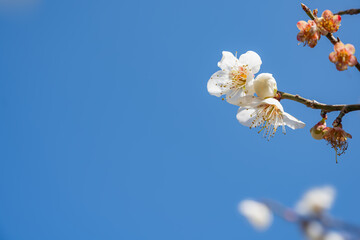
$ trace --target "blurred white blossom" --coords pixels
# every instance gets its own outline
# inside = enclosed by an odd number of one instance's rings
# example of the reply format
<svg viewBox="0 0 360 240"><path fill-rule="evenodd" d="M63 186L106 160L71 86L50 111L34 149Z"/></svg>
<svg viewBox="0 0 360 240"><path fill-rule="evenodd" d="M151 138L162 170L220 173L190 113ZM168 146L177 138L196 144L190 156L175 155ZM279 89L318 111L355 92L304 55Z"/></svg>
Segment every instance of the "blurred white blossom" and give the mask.
<svg viewBox="0 0 360 240"><path fill-rule="evenodd" d="M243 200L243 201L239 203L239 207L238 208L240 213L245 216L250 223L257 229L260 230L264 230L268 228L271 225L273 218L272 212L270 210L265 204L251 200Z"/></svg>
<svg viewBox="0 0 360 240"><path fill-rule="evenodd" d="M334 188L330 186L325 186L323 187L319 187L311 189L307 192L306 192L302 198L297 204L296 209L299 213L304 215L311 214L319 214L326 210L330 209L333 203L335 196L336 192Z"/></svg>
<svg viewBox="0 0 360 240"><path fill-rule="evenodd" d="M340 234L336 232L331 232L327 233L324 237L324 240L345 240L345 238Z"/></svg>
<svg viewBox="0 0 360 240"><path fill-rule="evenodd" d="M313 221L308 223L307 223L305 227L304 226L305 233L308 238L308 239L313 240L321 240L323 236L324 232L324 228L323 227L319 222Z"/></svg>

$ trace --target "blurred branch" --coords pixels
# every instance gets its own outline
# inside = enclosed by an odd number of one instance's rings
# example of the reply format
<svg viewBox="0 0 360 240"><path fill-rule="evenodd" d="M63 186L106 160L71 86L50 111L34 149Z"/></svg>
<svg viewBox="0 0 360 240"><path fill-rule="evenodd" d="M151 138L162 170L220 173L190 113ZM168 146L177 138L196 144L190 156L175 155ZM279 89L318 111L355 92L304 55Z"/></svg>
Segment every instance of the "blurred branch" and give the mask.
<svg viewBox="0 0 360 240"><path fill-rule="evenodd" d="M360 228L359 226L348 223L345 222L328 216L320 218L320 221L325 227L333 229L337 229L347 231L352 233L358 236L360 236Z"/></svg>
<svg viewBox="0 0 360 240"><path fill-rule="evenodd" d="M358 14L360 13L360 9L350 9L348 10L340 11L336 13L333 14L335 15L353 15Z"/></svg>
<svg viewBox="0 0 360 240"><path fill-rule="evenodd" d="M264 203L276 216L280 217L289 222L293 222L302 225L315 221L320 223L327 229L335 229L350 232L356 236L360 236L360 227L356 225L350 224L340 220L333 218L327 214L323 214L308 216L304 216L300 215L294 210L290 208L285 206L278 202L271 200L267 199L260 202Z"/></svg>
<svg viewBox="0 0 360 240"><path fill-rule="evenodd" d="M278 99L287 99L295 101L305 105L313 109L320 109L325 111L326 112L341 111L341 113L339 116L340 120L345 114L350 112L352 111L356 111L360 110L360 104L351 104L347 105L343 104L331 105L317 102L317 101L304 98L298 95L295 95L279 91L278 90L279 95Z"/></svg>
<svg viewBox="0 0 360 240"><path fill-rule="evenodd" d="M277 202L272 200L267 199L265 200L260 201L265 204L273 213L287 221L292 222L297 222L299 221L299 217L297 213L292 209L285 206Z"/></svg>
<svg viewBox="0 0 360 240"><path fill-rule="evenodd" d="M315 17L313 13L305 4L301 3L302 8L308 16L309 16L311 20L315 20ZM340 42L340 40L339 38L335 38L332 33L328 33L326 36L333 45L334 45L339 42ZM360 72L360 64L358 61L355 66ZM355 9L350 9L353 10ZM350 11L349 9L348 11Z"/></svg>

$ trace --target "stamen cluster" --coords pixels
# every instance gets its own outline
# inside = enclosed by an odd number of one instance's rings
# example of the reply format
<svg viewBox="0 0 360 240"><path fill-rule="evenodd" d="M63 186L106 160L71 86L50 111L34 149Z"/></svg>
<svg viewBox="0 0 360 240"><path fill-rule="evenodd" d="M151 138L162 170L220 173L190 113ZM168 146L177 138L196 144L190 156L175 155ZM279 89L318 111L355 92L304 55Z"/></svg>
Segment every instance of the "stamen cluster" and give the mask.
<svg viewBox="0 0 360 240"><path fill-rule="evenodd" d="M281 124L284 135L286 133L285 126L286 125L282 124L284 122L282 113L280 109L275 105L265 104L260 104L254 114L255 115L255 119L253 120L251 124L250 129L253 128L260 127L259 133L264 130L264 137L268 137L269 138L273 136L276 132L277 129ZM253 115L250 116L253 117Z"/></svg>
<svg viewBox="0 0 360 240"><path fill-rule="evenodd" d="M337 160L337 156L344 154L347 149L348 145L348 141L347 143L348 138L353 138L350 134L346 132L342 129L342 125L337 123L335 124L336 121L333 123L334 127L327 127L326 124L326 120L327 118L326 113L323 117L323 119L313 126L310 130L310 132L313 138L317 140L321 140L322 139L326 140L331 147L334 148L336 155L336 163L338 162Z"/></svg>
<svg viewBox="0 0 360 240"><path fill-rule="evenodd" d="M336 155L336 163L337 161L337 156L344 154L347 149L348 145L348 141L347 143L348 138L352 139L352 136L348 133L343 130L341 125L339 125L339 126L331 128L329 127L327 128L323 138L328 142L335 151Z"/></svg>

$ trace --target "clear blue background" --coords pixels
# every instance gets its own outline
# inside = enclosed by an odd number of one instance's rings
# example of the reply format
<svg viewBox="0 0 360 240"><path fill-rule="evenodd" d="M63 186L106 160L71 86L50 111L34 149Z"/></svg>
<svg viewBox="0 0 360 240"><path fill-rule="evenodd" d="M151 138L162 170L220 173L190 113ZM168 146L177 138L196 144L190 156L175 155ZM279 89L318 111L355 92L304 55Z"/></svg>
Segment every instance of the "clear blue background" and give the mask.
<svg viewBox="0 0 360 240"><path fill-rule="evenodd" d="M280 90L328 103L359 103L360 73L354 68L339 73L327 57L333 48L330 42L324 37L314 49L297 45L297 21L308 19L297 1L250 1L228 0L219 1L199 0L169 1L65 0L61 1L17 0L10 4L4 0L0 2L0 109L1 115L0 138L0 239L12 240L115 239L133 240L154 239L208 239L302 239L296 227L277 218L269 231L262 233L256 232L237 211L237 203L244 198L273 198L292 207L304 191L313 186L332 184L338 189L338 195L332 214L360 225L358 214L360 198L358 187L360 180L360 114L354 111L344 118L344 128L353 135L348 151L335 165L335 152L323 141L312 140L308 130L320 119L318 111L287 100L282 101L285 110L308 124L304 129L294 131L289 128L285 136L279 133L269 142L254 130L241 126L235 118L237 107L208 94L206 84L211 75L215 72L223 50L241 53L251 50L258 52L263 62L260 72L271 72L276 79ZM344 43L353 43L360 53L359 16L343 16L342 27L337 34ZM327 8L334 11L360 7L359 0L337 1L315 0L305 2L312 8L318 8L320 13ZM337 115L331 113L329 124Z"/></svg>

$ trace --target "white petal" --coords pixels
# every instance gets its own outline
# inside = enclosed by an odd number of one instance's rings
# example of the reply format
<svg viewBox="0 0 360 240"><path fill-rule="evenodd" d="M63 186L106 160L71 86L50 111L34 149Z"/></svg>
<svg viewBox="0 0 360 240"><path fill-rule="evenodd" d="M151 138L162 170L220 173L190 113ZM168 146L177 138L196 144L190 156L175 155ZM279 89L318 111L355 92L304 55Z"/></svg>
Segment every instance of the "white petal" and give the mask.
<svg viewBox="0 0 360 240"><path fill-rule="evenodd" d="M242 97L244 97L246 95L244 90L243 88L240 88L236 89L231 89L226 95L226 100L231 104L238 105L238 103Z"/></svg>
<svg viewBox="0 0 360 240"><path fill-rule="evenodd" d="M283 114L283 119L285 124L289 127L293 129L297 129L306 127L305 126L305 123L297 119L291 115L285 112Z"/></svg>
<svg viewBox="0 0 360 240"><path fill-rule="evenodd" d="M257 229L260 230L264 230L268 228L271 224L273 219L272 213L268 207L264 204L251 200L245 200L241 202L240 201L238 208L239 212L246 217L249 222Z"/></svg>
<svg viewBox="0 0 360 240"><path fill-rule="evenodd" d="M247 108L255 108L262 103L263 100L255 96L247 95L246 96L239 98L237 103L236 105Z"/></svg>
<svg viewBox="0 0 360 240"><path fill-rule="evenodd" d="M248 65L254 75L255 74L260 70L260 67L262 63L260 56L256 53L252 51L249 51L244 54L241 55L239 59L240 65Z"/></svg>
<svg viewBox="0 0 360 240"><path fill-rule="evenodd" d="M230 89L231 80L229 77L229 72L220 70L212 75L207 84L207 88L209 93L218 97L219 97L222 95L227 93Z"/></svg>
<svg viewBox="0 0 360 240"><path fill-rule="evenodd" d="M247 78L245 86L246 95L254 95L255 92L254 87L254 75L250 73Z"/></svg>
<svg viewBox="0 0 360 240"><path fill-rule="evenodd" d="M222 58L218 63L218 67L219 67L223 70L227 71L231 71L234 66L237 66L238 62L238 60L232 53L227 51L223 51L222 54L223 55Z"/></svg>
<svg viewBox="0 0 360 240"><path fill-rule="evenodd" d="M255 115L256 109L252 108L246 108L240 107L236 116L237 120L243 125L249 127L250 127L253 125L254 121L256 118L256 113Z"/></svg>

